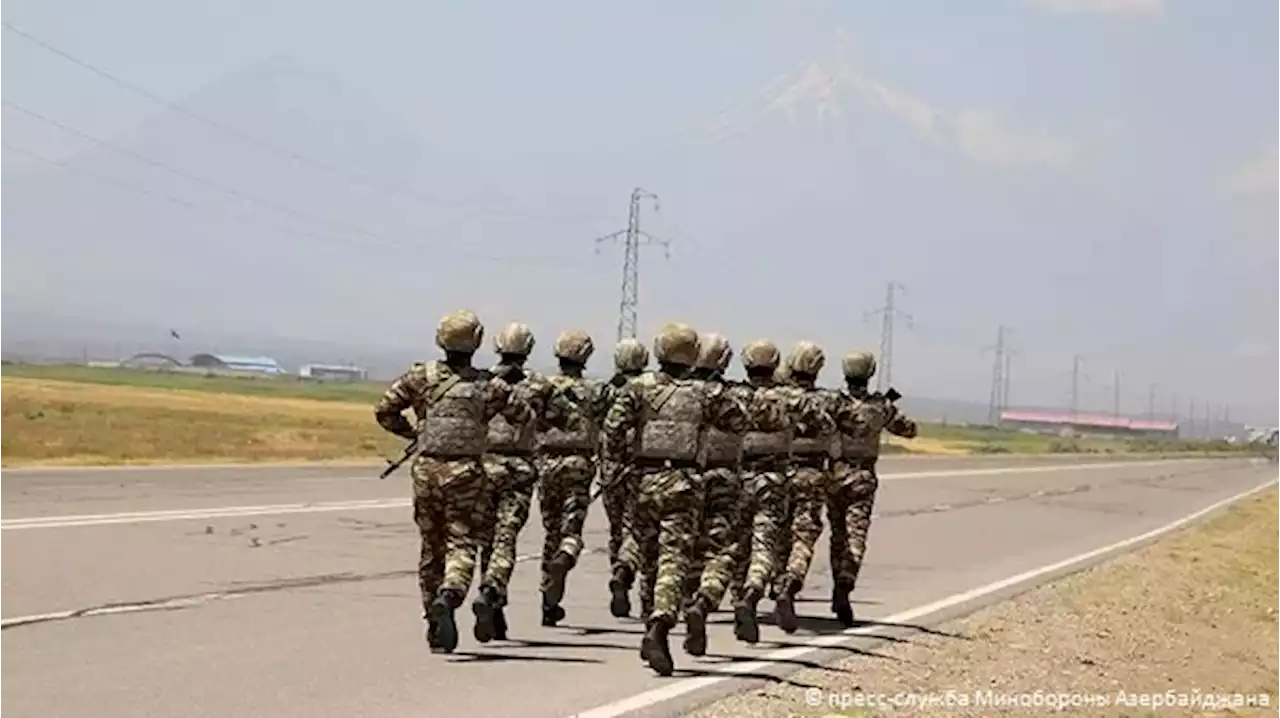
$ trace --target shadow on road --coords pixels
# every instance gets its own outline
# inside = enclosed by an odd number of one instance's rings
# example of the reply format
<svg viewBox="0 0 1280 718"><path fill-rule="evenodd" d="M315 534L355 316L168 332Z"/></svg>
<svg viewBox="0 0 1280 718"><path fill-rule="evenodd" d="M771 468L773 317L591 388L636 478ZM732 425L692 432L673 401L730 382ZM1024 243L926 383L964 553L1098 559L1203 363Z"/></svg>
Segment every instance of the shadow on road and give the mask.
<svg viewBox="0 0 1280 718"><path fill-rule="evenodd" d="M559 657L535 656L501 653L456 652L450 655L449 663L473 663L511 661L524 661L581 664L599 664L605 662L598 659L571 657Z"/></svg>
<svg viewBox="0 0 1280 718"><path fill-rule="evenodd" d="M820 669L836 672L852 673L852 669L847 669L814 661L799 659L767 659L770 663L785 664L803 668ZM735 655L706 653L705 658L716 659L716 663L724 664L750 662L762 660L758 657ZM874 656L878 655L865 652L869 655Z"/></svg>

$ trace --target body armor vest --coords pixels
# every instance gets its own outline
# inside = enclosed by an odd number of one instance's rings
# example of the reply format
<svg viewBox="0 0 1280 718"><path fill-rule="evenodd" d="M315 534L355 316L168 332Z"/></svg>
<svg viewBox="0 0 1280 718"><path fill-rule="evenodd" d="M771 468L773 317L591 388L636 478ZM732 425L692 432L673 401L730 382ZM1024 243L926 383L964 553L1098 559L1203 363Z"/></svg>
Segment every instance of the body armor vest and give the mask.
<svg viewBox="0 0 1280 718"><path fill-rule="evenodd" d="M846 400L851 399L858 403L855 410L861 429L858 434L841 434L841 455L846 459L855 460L877 458L879 453L881 432L890 418L891 407L874 395L858 398L846 393Z"/></svg>
<svg viewBox="0 0 1280 718"><path fill-rule="evenodd" d="M419 449L422 455L444 457L479 457L484 453L486 446L486 427L484 419L486 396L487 378L467 380L455 374L448 377L434 387L429 400L422 410L419 434Z"/></svg>
<svg viewBox="0 0 1280 718"><path fill-rule="evenodd" d="M542 433L539 439L540 447L559 451L592 452L597 448L600 417L596 416L595 404L597 387L582 379L564 376L559 376L551 379L554 386L561 392L569 391L576 394L574 405L574 416L569 417L578 428L572 431L552 427Z"/></svg>
<svg viewBox="0 0 1280 718"><path fill-rule="evenodd" d="M689 381L669 382L644 388L645 418L638 432L636 457L642 459L697 461L700 457L705 398L699 386Z"/></svg>

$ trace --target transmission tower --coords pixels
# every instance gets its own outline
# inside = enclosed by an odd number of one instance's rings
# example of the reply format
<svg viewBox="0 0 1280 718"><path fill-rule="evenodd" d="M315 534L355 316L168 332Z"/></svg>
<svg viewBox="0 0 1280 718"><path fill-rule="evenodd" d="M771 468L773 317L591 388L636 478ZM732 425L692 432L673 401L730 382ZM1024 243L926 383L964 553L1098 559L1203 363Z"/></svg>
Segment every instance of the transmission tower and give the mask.
<svg viewBox="0 0 1280 718"><path fill-rule="evenodd" d="M999 325L997 333L997 339L994 350L995 354L993 363L989 402L988 423L993 426L998 426L1005 399L1007 360L1005 343L1006 335L1006 329L1005 325Z"/></svg>
<svg viewBox="0 0 1280 718"><path fill-rule="evenodd" d="M622 239L624 247L623 274L621 284L621 293L617 331L617 341L627 338L635 338L637 334L638 292L639 273L638 268L639 250L641 243L662 245L668 258L670 243L653 237L641 230L640 213L642 199L649 199L653 201L655 211L658 210L658 196L638 187L631 192L628 223L626 229L596 239L597 251L600 243Z"/></svg>
<svg viewBox="0 0 1280 718"><path fill-rule="evenodd" d="M896 308L896 296L898 292L904 292L906 287L894 281L887 283L885 303L882 307L867 313L867 317L878 315L882 316L882 324L880 350L880 370L877 377L877 391L885 391L891 386L892 378L893 344L894 340L894 319L901 316L910 328L912 320L912 316Z"/></svg>
<svg viewBox="0 0 1280 718"><path fill-rule="evenodd" d="M1080 369L1084 358L1076 354L1073 358L1070 401L1070 414L1074 418L1078 415L1079 407L1079 391Z"/></svg>

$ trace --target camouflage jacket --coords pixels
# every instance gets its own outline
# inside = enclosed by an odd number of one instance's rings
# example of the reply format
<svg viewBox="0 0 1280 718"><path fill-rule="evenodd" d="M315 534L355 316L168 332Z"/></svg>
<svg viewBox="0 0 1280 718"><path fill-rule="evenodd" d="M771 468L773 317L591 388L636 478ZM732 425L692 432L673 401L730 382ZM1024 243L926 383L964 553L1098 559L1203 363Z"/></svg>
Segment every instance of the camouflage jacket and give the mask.
<svg viewBox="0 0 1280 718"><path fill-rule="evenodd" d="M513 423L527 421L532 414L531 406L515 394L511 385L487 371L471 367L457 371L441 360L427 363L415 363L410 369L395 380L376 404L374 411L377 422L387 431L412 441L418 437L415 423L420 423L426 412L427 404L433 391L456 375L464 381L485 382L485 421L501 414ZM416 421L412 423L404 417L403 412L411 408L414 412Z"/></svg>
<svg viewBox="0 0 1280 718"><path fill-rule="evenodd" d="M793 423L792 451L794 455L834 455L838 448L837 442L840 431L839 404L835 392L815 386L806 386L793 382L777 385L788 396Z"/></svg>
<svg viewBox="0 0 1280 718"><path fill-rule="evenodd" d="M644 372L619 391L605 418L602 429L604 450L607 457L618 457L632 452L646 415L648 402L656 390L674 383L688 383L697 387L704 395L704 423L730 433L743 433L749 425L748 407L722 383L690 379L678 379L660 371Z"/></svg>
<svg viewBox="0 0 1280 718"><path fill-rule="evenodd" d="M544 421L539 423L539 446L551 449L571 449L575 451L593 452L598 448L600 428L609 406L611 395L606 384L594 379L560 374L545 378L552 391L548 402L553 412L565 414L567 419L559 425Z"/></svg>
<svg viewBox="0 0 1280 718"><path fill-rule="evenodd" d="M914 438L919 430L916 423L903 415L896 405L881 393L857 392L846 388L836 394L839 407L841 455L849 460L874 459L879 456L881 432L886 431L905 438Z"/></svg>

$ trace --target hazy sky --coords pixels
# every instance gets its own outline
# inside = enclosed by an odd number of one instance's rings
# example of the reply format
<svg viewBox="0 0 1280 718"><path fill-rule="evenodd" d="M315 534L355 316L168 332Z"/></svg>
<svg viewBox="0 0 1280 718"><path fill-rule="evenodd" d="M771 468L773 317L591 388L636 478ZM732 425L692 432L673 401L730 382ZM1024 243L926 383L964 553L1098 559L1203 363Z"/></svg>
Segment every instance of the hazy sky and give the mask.
<svg viewBox="0 0 1280 718"><path fill-rule="evenodd" d="M1067 404L1073 354L1084 356L1081 406L1109 410L1117 370L1126 411L1145 412L1152 383L1163 413L1172 394L1231 407L1233 419L1275 423L1277 411L1277 52L1278 5L1272 0L1019 0L880 2L451 3L270 1L10 0L3 20L72 56L212 121L201 120L145 98L6 29L3 34L4 143L4 240L3 301L25 310L177 326L189 336L217 328L434 350L431 331L443 311L473 307L492 329L511 319L531 323L545 355L557 330L575 324L595 334L602 365L615 339L621 248L591 241L625 226L628 194L639 185L660 195L660 209L644 205L644 228L672 245L642 250L640 325L646 339L664 321L681 319L741 343L763 335L787 344L807 337L827 347L830 383L844 350L879 347L878 309L890 279L905 284L892 379L904 393L985 400L997 325L1011 327L1014 403Z"/></svg>

